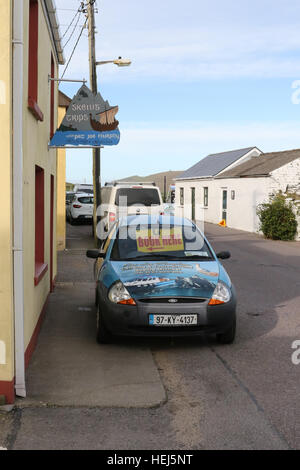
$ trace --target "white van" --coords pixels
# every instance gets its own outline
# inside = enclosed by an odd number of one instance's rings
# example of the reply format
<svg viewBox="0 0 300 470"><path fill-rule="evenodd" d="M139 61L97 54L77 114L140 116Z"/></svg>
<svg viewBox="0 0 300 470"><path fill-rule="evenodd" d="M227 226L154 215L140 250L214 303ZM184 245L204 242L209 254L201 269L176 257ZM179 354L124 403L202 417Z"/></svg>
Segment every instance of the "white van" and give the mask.
<svg viewBox="0 0 300 470"><path fill-rule="evenodd" d="M93 188L93 184L75 184L74 187L73 191L76 193L82 192L90 194L93 194L94 190Z"/></svg>
<svg viewBox="0 0 300 470"><path fill-rule="evenodd" d="M98 223L97 234L100 239L105 239L112 224L121 216L147 214L157 215L165 213L160 189L153 182L120 182L116 181L111 183L106 183L101 189L101 211L100 218L102 222Z"/></svg>

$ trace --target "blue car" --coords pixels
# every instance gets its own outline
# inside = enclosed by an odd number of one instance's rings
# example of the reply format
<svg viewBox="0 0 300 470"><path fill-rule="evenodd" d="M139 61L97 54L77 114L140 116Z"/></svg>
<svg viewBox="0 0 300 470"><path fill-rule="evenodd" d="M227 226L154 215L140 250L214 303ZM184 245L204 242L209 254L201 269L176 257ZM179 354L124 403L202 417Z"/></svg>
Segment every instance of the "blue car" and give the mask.
<svg viewBox="0 0 300 470"><path fill-rule="evenodd" d="M87 250L87 256L96 260L95 265L97 317L97 342L102 343L111 342L114 336L194 336L213 332L220 343L227 344L234 342L236 327L236 296L234 287L227 273L219 260L229 258L230 252L222 252L216 255L205 237L195 224L189 220L171 216L163 216L133 215L119 220L113 225L101 250Z"/></svg>

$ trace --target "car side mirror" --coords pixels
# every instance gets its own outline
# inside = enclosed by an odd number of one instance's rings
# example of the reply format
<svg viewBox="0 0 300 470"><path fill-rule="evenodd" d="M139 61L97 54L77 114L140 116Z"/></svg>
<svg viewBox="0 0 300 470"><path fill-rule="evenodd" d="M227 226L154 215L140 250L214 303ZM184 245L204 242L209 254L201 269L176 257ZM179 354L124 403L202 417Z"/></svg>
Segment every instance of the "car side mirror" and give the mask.
<svg viewBox="0 0 300 470"><path fill-rule="evenodd" d="M104 258L105 256L105 254L100 252L97 250L87 250L86 252L86 256L89 258L96 259L100 258Z"/></svg>
<svg viewBox="0 0 300 470"><path fill-rule="evenodd" d="M230 252L226 251L223 251L216 254L217 258L222 259L229 259L231 256Z"/></svg>

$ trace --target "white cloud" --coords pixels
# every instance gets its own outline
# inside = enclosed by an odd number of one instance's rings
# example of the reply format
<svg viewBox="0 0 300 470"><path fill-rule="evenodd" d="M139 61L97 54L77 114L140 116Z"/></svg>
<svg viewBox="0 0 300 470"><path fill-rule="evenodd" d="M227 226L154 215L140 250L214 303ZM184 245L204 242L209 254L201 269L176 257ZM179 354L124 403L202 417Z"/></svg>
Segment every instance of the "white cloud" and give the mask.
<svg viewBox="0 0 300 470"><path fill-rule="evenodd" d="M163 123L158 123L154 128L152 123L129 124L123 123L122 130L122 137L127 143L134 142L147 146L151 142L155 142L158 146L167 145L171 142L184 146L188 144L197 145L203 143L210 145L210 152L214 151L214 145L225 150L224 145L229 144L236 148L239 143L257 145L258 141L266 143L273 149L287 145L289 146L297 144L300 148L300 121L284 122L247 122L239 124L232 122L222 122L218 123L212 122L192 122L174 123L165 128Z"/></svg>
<svg viewBox="0 0 300 470"><path fill-rule="evenodd" d="M98 60L113 59L120 55L132 59L132 66L118 71L114 65L99 66L99 76L103 82L120 82L146 80L196 81L203 78L221 79L228 78L253 77L257 78L290 77L297 78L300 74L300 62L297 57L300 46L299 23L295 4L290 0L281 5L274 5L272 12L266 6L260 17L254 18L258 4L254 0L251 11L246 9L246 2L241 10L234 6L235 16L229 15L230 9L227 14L222 2L214 1L204 7L193 0L189 1L190 17L180 8L181 4L175 0L167 22L168 7L161 7L156 18L154 14L156 2L154 0L153 9L134 1L129 2L125 7L123 2L116 0L113 5L107 1L98 2L100 12L96 17L98 32L96 39ZM87 37L83 36L68 70L68 77L88 76L88 50ZM66 24L75 12L58 11L61 22ZM61 9L65 3L67 8L80 2L64 2L56 0ZM66 58L70 55L74 42L71 41L65 52ZM220 14L224 15L224 20L220 21Z"/></svg>

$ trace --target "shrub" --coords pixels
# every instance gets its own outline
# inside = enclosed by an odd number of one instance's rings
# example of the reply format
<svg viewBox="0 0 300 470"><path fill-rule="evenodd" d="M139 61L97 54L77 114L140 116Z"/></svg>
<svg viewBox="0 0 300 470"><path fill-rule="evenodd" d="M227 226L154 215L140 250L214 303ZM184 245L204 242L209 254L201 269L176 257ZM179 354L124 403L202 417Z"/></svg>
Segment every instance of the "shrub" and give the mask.
<svg viewBox="0 0 300 470"><path fill-rule="evenodd" d="M297 222L292 203L287 201L285 196L281 193L279 193L272 197L271 197L268 203L264 203L258 206L257 211L260 221L260 229L266 237L275 240L294 240L297 230Z"/></svg>

